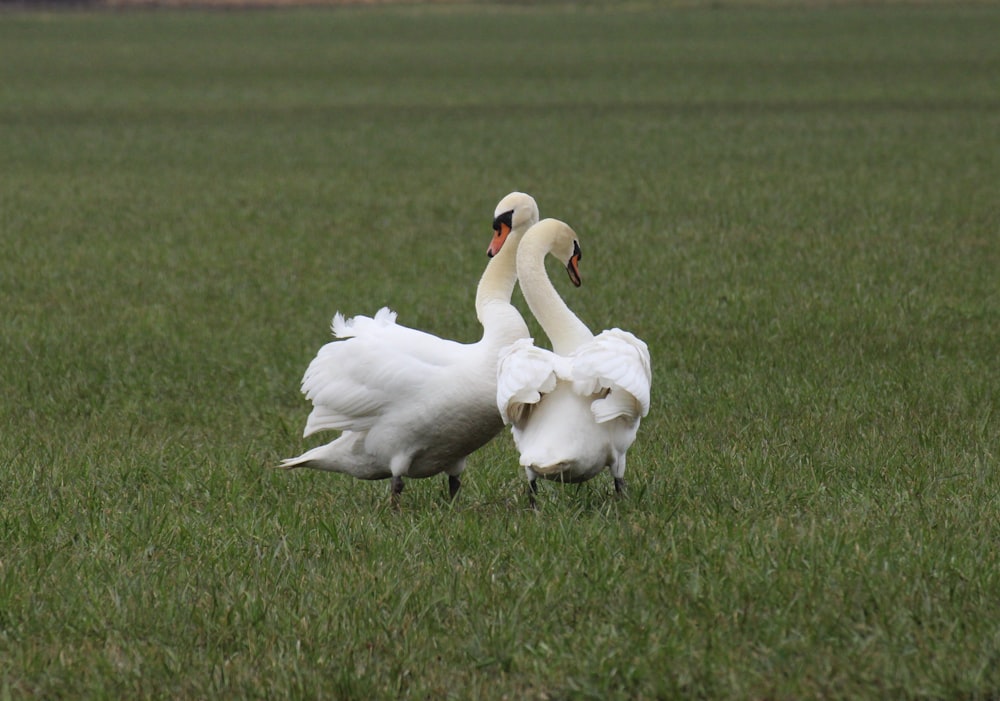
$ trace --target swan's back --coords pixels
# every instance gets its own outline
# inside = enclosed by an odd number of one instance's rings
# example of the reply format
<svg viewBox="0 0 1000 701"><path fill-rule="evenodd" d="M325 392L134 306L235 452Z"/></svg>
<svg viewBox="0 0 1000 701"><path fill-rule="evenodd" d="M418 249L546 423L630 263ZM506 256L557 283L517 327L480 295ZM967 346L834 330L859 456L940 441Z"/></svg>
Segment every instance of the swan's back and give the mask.
<svg viewBox="0 0 1000 701"><path fill-rule="evenodd" d="M444 339L395 323L395 313L384 307L373 318L362 316L345 319L339 314L334 318L333 330L338 339L323 346L308 367L302 381L302 390L314 407L307 420L304 436L323 430L367 431L388 415L413 411L413 407L451 401L460 402L467 392L454 391L455 387L489 376L492 366L481 367L480 354L475 353L475 344L464 344Z"/></svg>

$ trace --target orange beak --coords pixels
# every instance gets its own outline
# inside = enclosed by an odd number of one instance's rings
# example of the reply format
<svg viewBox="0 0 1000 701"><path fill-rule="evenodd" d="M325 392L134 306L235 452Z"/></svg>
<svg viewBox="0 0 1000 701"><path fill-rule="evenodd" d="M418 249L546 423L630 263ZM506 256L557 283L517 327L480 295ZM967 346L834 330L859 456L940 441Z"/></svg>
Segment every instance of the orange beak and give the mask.
<svg viewBox="0 0 1000 701"><path fill-rule="evenodd" d="M494 230L494 236L487 251L487 255L491 258L498 254L511 231L511 228L506 223L500 222Z"/></svg>
<svg viewBox="0 0 1000 701"><path fill-rule="evenodd" d="M582 252L578 243L574 241L574 252L567 264L567 271L571 281L574 286L579 287L582 283L582 282L579 270L579 263L582 256Z"/></svg>

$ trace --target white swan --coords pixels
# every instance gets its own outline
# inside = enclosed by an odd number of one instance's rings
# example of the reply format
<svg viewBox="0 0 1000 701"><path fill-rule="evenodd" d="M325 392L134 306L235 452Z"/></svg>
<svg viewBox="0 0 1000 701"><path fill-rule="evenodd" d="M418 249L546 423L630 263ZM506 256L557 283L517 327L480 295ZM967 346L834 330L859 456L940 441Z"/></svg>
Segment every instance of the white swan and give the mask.
<svg viewBox="0 0 1000 701"><path fill-rule="evenodd" d="M339 340L324 345L307 368L301 390L314 405L304 431L305 437L322 430L342 430L342 434L334 441L282 462L283 469L302 467L344 473L364 480L391 479L392 502L396 503L403 488L403 477L422 478L446 472L452 499L458 491L467 456L493 438L504 426L496 405L496 366L499 349L530 334L524 321L510 300L516 280L516 251L522 234L539 219L535 199L517 191L504 197L497 206L493 225L495 234L487 253L491 258L478 284L475 306L484 333L478 343L462 344L397 324L395 313L384 307L373 318L362 316L346 319L338 312L332 323L333 333Z"/></svg>
<svg viewBox="0 0 1000 701"><path fill-rule="evenodd" d="M498 365L497 404L505 423L512 423L513 436L529 482L529 499L534 506L538 477L568 482L583 482L608 467L617 492L623 492L627 450L633 444L641 419L649 410L651 378L650 356L646 344L630 333L614 328L594 336L583 322L567 307L547 276L543 260L550 252L566 265L573 284L580 285L578 263L582 253L575 233L566 223L547 218L530 228L523 238L517 254L517 272L525 300L552 343L553 352L535 346L530 338L520 339L502 351Z"/></svg>

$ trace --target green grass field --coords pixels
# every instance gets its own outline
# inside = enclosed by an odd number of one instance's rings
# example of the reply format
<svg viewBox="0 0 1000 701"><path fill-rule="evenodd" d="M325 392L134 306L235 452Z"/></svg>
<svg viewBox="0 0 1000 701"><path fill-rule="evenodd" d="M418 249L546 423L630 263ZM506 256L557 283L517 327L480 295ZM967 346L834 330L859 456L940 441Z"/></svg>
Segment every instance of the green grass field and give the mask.
<svg viewBox="0 0 1000 701"><path fill-rule="evenodd" d="M622 6L488 5L234 12L3 12L0 25L0 698L775 699L829 698L1000 699L1000 5L658 8L650 2ZM409 482L400 513L389 508L388 484L313 472L282 473L271 466L320 441L299 437L309 408L297 387L336 310L368 314L389 303L404 323L467 342L478 337L473 301L497 200L513 188L532 192L545 215L565 219L581 234L584 287L559 289L592 329L622 326L648 341L654 364L653 406L630 453L629 497L617 501L607 475L576 488L543 483L538 513L526 509L525 482L508 434L473 456L458 501L448 504L444 478Z"/></svg>

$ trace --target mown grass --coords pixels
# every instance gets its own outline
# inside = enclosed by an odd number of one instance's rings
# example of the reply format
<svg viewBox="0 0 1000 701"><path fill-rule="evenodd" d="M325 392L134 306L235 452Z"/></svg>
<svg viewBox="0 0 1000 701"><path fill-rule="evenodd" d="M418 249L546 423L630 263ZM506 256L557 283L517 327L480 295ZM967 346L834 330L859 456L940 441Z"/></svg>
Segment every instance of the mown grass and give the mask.
<svg viewBox="0 0 1000 701"><path fill-rule="evenodd" d="M0 698L476 698L997 698L1000 693L1000 526L998 522L1000 267L997 136L1000 132L1000 10L994 6L673 9L633 6L450 6L259 12L9 13L0 18L0 227L0 387ZM615 500L607 478L569 489L545 484L538 513L527 512L514 449L505 435L472 458L460 499L448 505L442 480L410 482L400 514L389 509L386 485L325 474L276 472L270 466L312 444L299 438L307 409L297 385L334 312L369 313L390 302L403 322L466 341L478 334L472 303L495 201L515 187L535 194L545 215L567 219L582 236L584 287L564 293L593 328L621 325L648 341L654 361L654 406L630 455L628 499Z"/></svg>

